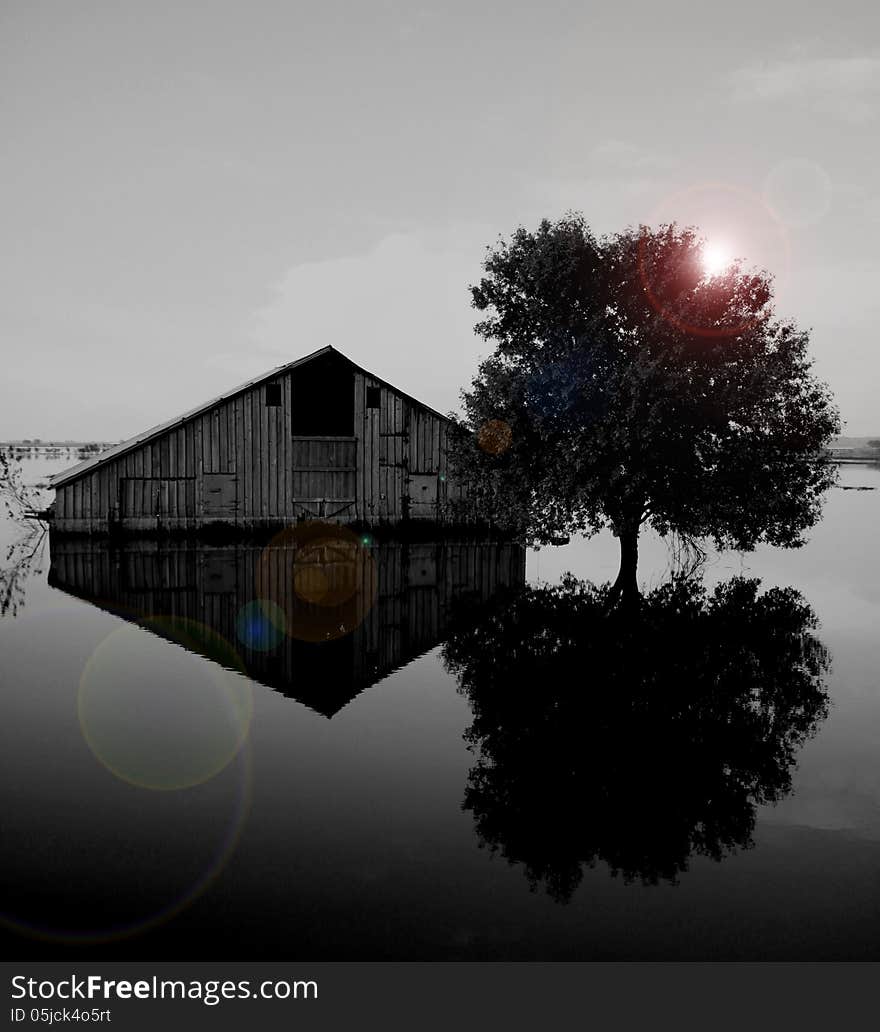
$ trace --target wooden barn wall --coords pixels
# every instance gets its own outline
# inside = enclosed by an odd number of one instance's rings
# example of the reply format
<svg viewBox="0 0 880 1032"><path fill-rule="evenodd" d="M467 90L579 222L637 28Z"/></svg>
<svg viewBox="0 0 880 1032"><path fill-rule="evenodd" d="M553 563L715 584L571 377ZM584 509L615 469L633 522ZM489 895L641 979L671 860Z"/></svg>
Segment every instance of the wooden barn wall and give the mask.
<svg viewBox="0 0 880 1032"><path fill-rule="evenodd" d="M193 530L216 521L244 528L285 525L299 518L327 518L370 525L407 519L412 478L436 487L436 504L422 510L440 523L448 500L462 496L465 487L447 482L445 452L447 422L361 372L354 376L354 438L294 438L292 434L293 378L290 371L272 382L281 384L281 406L265 405L266 385L261 384L169 430L152 441L102 465L56 491L55 527L60 531L107 532L115 523L130 531ZM380 407L367 407L367 388L379 388Z"/></svg>
<svg viewBox="0 0 880 1032"><path fill-rule="evenodd" d="M289 585L290 550L277 546L214 546L195 540L156 542L129 539L121 547L105 542L52 537L50 583L136 623L156 617L193 620L210 628L234 649L249 676L329 716L365 688L442 641L457 601L463 597L489 600L500 588L521 586L525 579L525 549L512 544L451 541L405 544L389 541L370 549L374 603L364 607L363 620L344 638L314 644L287 637L270 648L250 648L238 637L240 609L253 600L259 571L261 588L289 613L292 600L284 595ZM147 623L147 628L161 635L164 623Z"/></svg>

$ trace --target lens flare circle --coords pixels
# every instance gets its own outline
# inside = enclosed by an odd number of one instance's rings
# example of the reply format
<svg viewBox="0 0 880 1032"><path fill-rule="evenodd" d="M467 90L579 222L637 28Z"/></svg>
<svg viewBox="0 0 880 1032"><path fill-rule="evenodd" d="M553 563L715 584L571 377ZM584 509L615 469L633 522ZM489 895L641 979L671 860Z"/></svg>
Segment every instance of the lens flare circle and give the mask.
<svg viewBox="0 0 880 1032"><path fill-rule="evenodd" d="M114 630L94 651L81 675L77 703L80 726L85 740L95 757L118 778L140 788L162 791L186 789L210 780L229 764L247 737L253 706L252 689L238 654L222 636L196 621L178 617L151 617L141 620L142 626L127 624ZM183 646L170 665L166 641Z"/></svg>
<svg viewBox="0 0 880 1032"><path fill-rule="evenodd" d="M287 635L287 623L285 614L277 604L267 599L255 599L240 608L236 617L236 633L239 641L251 651L268 652L277 647Z"/></svg>
<svg viewBox="0 0 880 1032"><path fill-rule="evenodd" d="M375 602L378 588L378 576L375 562L368 548L371 543L369 535L359 535L340 525L318 521L307 521L286 528L264 548L257 565L255 589L260 599L268 600L284 615L287 635L304 641L321 642L343 637L360 625Z"/></svg>
<svg viewBox="0 0 880 1032"><path fill-rule="evenodd" d="M727 246L719 242L707 242L702 249L701 258L706 277L711 278L719 275L730 266L732 259L731 251Z"/></svg>
<svg viewBox="0 0 880 1032"><path fill-rule="evenodd" d="M242 769L223 833L211 858L199 875L182 891L151 913L123 922L76 927L71 925L55 925L28 919L10 912L0 913L0 925L20 935L45 942L79 945L91 945L121 941L161 926L182 912L204 893L223 871L238 846L250 807L252 792L251 761L246 744L236 757Z"/></svg>
<svg viewBox="0 0 880 1032"><path fill-rule="evenodd" d="M482 424L477 432L477 442L480 449L492 456L499 456L508 450L512 442L513 433L509 424L501 419L491 419Z"/></svg>
<svg viewBox="0 0 880 1032"><path fill-rule="evenodd" d="M681 227L693 226L710 241L730 239L734 229L738 240L747 241L748 265L772 271L775 282L788 275L790 265L790 244L785 225L761 196L734 185L722 182L708 182L693 185L664 198L649 216L649 226L676 224ZM721 324L701 324L694 317L681 314L677 309L676 296L665 297L662 278L654 272L648 246L648 235L644 232L638 241L637 256L638 272L649 303L661 317L679 330L693 336L712 338L727 338L746 332L758 321L752 317ZM727 265L736 263L728 259Z"/></svg>

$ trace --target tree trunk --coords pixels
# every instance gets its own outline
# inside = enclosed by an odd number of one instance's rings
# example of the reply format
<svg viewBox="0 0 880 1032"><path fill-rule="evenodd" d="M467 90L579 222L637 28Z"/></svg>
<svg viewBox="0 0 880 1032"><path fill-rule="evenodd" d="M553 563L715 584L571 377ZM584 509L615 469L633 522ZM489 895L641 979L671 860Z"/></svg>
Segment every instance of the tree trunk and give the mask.
<svg viewBox="0 0 880 1032"><path fill-rule="evenodd" d="M617 535L620 542L620 551L621 555L619 572L611 590L610 603L615 604L619 603L623 606L630 606L638 603L641 597L637 579L639 528L630 526L619 531Z"/></svg>

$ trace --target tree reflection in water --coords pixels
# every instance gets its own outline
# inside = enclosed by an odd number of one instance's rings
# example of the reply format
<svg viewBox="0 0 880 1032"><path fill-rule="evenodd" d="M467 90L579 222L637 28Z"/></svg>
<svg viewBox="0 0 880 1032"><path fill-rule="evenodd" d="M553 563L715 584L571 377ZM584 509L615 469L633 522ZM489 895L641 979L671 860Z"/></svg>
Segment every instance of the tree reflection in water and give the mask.
<svg viewBox="0 0 880 1032"><path fill-rule="evenodd" d="M477 761L470 771L463 806L473 814L480 843L523 867L533 890L542 885L557 902L569 901L587 868L601 861L626 881L675 882L693 855L720 859L737 849L751 847L757 805L779 800L791 790L791 773L799 749L828 714L824 679L829 663L827 651L813 634L817 621L812 609L795 589L772 588L761 594L759 581L735 577L709 593L697 580L680 580L647 594L637 612L607 612L607 589L567 577L560 585L525 589L496 599L489 609L461 610L443 659L472 705L474 720L466 735Z"/></svg>
<svg viewBox="0 0 880 1032"><path fill-rule="evenodd" d="M41 524L36 523L27 527L23 535L16 537L4 548L0 570L0 617L9 616L15 618L24 607L26 599L26 584L32 575L41 573L46 551L47 529Z"/></svg>

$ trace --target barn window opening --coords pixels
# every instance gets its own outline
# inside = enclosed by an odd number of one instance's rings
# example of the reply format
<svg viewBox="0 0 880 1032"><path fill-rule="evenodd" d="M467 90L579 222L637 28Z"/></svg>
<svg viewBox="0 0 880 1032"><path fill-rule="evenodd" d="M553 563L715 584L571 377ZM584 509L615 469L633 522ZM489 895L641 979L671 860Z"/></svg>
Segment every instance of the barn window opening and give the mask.
<svg viewBox="0 0 880 1032"><path fill-rule="evenodd" d="M371 386L366 388L366 407L369 408L379 409L381 400L381 389L378 387L373 387Z"/></svg>
<svg viewBox="0 0 880 1032"><path fill-rule="evenodd" d="M265 403L266 407L280 407L282 403L281 388L281 383L268 383L266 386Z"/></svg>
<svg viewBox="0 0 880 1032"><path fill-rule="evenodd" d="M294 436L354 436L354 370L350 363L333 351L326 355L312 360L293 370L292 432Z"/></svg>

